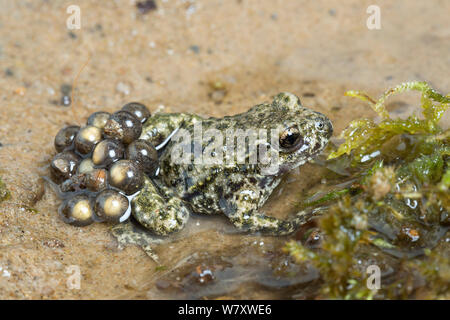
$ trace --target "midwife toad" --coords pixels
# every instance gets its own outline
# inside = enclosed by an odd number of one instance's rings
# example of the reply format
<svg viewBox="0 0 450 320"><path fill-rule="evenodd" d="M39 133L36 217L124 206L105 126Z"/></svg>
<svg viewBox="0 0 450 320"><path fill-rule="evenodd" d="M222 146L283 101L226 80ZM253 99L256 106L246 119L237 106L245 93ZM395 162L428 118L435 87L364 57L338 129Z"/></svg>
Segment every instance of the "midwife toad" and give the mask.
<svg viewBox="0 0 450 320"><path fill-rule="evenodd" d="M284 173L305 163L323 150L332 134L333 130L330 120L324 115L306 108L302 106L298 97L289 93L279 93L272 102L256 105L246 112L238 115L206 119L190 114L157 114L145 121L140 139L148 140L154 145L160 144L177 130L182 133L172 137L160 152L160 171L156 177L146 177L145 184L141 191L132 201L132 213L139 223L157 235L167 235L183 228L191 212L203 214L224 214L237 228L252 232L261 232L272 235L285 235L293 232L300 225L306 222L309 214L302 211L290 220L282 220L262 214L258 211L278 184ZM239 132L238 129L258 132L262 130L267 132L267 137L254 140L249 136L242 140L247 143L243 150L244 161L227 161L229 154L225 155L230 148L228 144L224 144L210 152L211 146L223 137L228 137L229 132ZM204 154L219 158L218 163L206 164L193 157L189 161L181 162L174 158L175 151L188 149L195 150L196 146ZM254 162L248 161L256 154L252 145L263 145L271 151L277 151L276 163L271 162L272 171L266 170L266 166L259 161ZM194 136L200 124L203 132L213 128L215 134L203 138L199 144L194 143ZM279 132L275 139L270 138L271 132Z"/></svg>

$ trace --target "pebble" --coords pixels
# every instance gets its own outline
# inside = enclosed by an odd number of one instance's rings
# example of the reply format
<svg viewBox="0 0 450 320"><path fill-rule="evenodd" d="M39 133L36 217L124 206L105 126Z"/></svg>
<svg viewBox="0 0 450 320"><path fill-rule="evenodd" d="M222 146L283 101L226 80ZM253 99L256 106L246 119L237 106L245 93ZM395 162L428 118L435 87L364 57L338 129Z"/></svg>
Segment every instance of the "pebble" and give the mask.
<svg viewBox="0 0 450 320"><path fill-rule="evenodd" d="M127 84L123 82L119 82L116 86L116 91L125 95L129 95L131 91L130 85Z"/></svg>

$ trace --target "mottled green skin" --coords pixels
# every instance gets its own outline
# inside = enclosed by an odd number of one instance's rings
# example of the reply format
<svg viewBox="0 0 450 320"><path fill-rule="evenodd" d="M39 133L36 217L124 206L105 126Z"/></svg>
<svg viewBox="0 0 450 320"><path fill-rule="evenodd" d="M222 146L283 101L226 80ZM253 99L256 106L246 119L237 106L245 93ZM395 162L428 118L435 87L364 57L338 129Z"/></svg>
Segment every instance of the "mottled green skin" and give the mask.
<svg viewBox="0 0 450 320"><path fill-rule="evenodd" d="M187 164L176 163L171 158L173 149L182 143L174 138L166 146L160 157L160 172L157 178L147 179L144 187L141 192L132 202L134 216L140 224L158 235L166 235L180 230L185 224L191 212L206 214L225 214L235 226L241 229L253 232L262 232L274 235L282 235L291 233L309 218L305 212L300 212L291 220L282 220L259 213L258 209L263 205L273 190L279 183L283 174L290 170L303 164L323 150L332 134L332 125L328 118L324 115L301 106L300 101L294 94L281 93L274 98L273 102L257 105L244 113L219 119L215 118L204 119L190 114L157 114L146 121L141 138L151 141L154 145L158 145L172 132L177 128L183 128L194 137L194 123L201 121L203 131L214 128L221 132L225 138L227 129L243 129L266 130L277 129L281 132L296 124L304 140L302 146L288 150L279 147L278 169L268 175L261 163L251 164L247 160L253 155L249 147L245 149L245 165L232 162L211 165L197 164L192 161ZM215 139L203 139L203 149L208 148ZM271 142L270 137L265 140L256 140L257 144Z"/></svg>

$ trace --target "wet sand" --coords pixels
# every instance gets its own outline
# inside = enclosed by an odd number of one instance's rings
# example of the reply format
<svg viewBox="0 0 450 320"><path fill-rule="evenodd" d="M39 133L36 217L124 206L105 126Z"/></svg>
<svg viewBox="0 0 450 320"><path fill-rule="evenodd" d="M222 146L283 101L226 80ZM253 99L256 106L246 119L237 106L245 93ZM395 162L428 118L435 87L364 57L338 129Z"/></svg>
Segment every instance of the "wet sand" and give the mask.
<svg viewBox="0 0 450 320"><path fill-rule="evenodd" d="M147 104L152 111L187 112L219 117L242 112L281 91L289 91L298 95L304 105L326 114L333 121L336 133L340 132L351 119L376 115L359 101L342 96L347 89L364 90L376 97L386 89L403 81L424 80L443 93L450 92L450 26L448 19L449 1L365 1L229 0L156 1L157 9L142 14L134 1L75 1L24 1L0 0L0 174L13 198L0 204L0 299L202 298L307 298L317 276L313 271L291 266L279 252L286 239L235 234L232 227L221 217L194 217L185 231L155 249L161 260L160 267L136 246L119 250L107 224L95 224L81 229L67 225L56 216L60 199L39 177L48 174L48 162L54 154L53 139L59 129L68 124L82 124L92 112L102 110L113 112L128 102L136 100ZM322 168L309 164L290 174L264 209L269 215L284 216L292 212L299 194L319 182ZM418 99L415 94L393 98L388 107L403 115L415 109L409 105ZM66 7L75 3L81 7L81 30L68 30ZM381 7L381 30L368 30L366 9L372 3ZM71 265L81 271L80 289L70 289ZM74 99L69 107L60 102L68 87L75 84ZM291 280L276 272L290 267L298 276ZM211 270L215 279L198 277L202 270ZM450 124L448 112L443 121L446 126Z"/></svg>

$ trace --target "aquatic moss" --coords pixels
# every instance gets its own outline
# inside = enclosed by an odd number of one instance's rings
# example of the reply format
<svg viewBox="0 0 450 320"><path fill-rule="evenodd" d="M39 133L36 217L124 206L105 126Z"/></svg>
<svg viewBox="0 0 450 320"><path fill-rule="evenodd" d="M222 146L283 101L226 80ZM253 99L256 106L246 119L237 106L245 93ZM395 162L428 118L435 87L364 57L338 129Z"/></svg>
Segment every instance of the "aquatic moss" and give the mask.
<svg viewBox="0 0 450 320"><path fill-rule="evenodd" d="M448 168L443 176L441 181L439 185L439 190L443 192L447 192L449 191L450 183L450 166L447 162L447 166Z"/></svg>
<svg viewBox="0 0 450 320"><path fill-rule="evenodd" d="M310 250L294 241L288 242L285 248L294 258L298 263L307 262L312 263L320 272L324 281L327 285L323 286L321 294L329 298L360 299L362 298L371 299L374 293L370 289L363 290L357 285L361 281L365 281L366 277L364 273L365 271L358 267L358 259L355 254L360 246L366 246L370 241L370 233L367 229L367 215L364 211L363 202L357 202L353 207L350 197L346 196L341 202L331 208L328 213L319 221L319 226L323 236L326 240L322 242L321 251L316 251Z"/></svg>
<svg viewBox="0 0 450 320"><path fill-rule="evenodd" d="M450 244L441 240L450 226L450 199L448 190L450 184L449 161L450 151L449 130L444 131L439 125L439 121L450 104L450 98L436 92L426 82L407 82L387 91L376 101L363 92L350 91L345 94L367 101L380 118L379 122L369 119L360 119L352 121L340 136L345 141L329 154L326 164L334 173L343 172L351 173L334 180L336 187L320 198L305 199L303 206L327 212L316 221L323 238L319 249L308 248L298 241L290 241L284 249L299 263L312 263L319 271L323 280L321 295L330 298L361 299L382 298L409 298L418 290L410 283L416 283L417 278L427 279L425 289L428 297L438 297L449 288L448 257L433 250L440 243L439 250L449 251ZM394 94L411 90L421 91L422 120L414 114L404 120L391 118L384 105L386 99ZM376 264L381 264L382 257L394 257L400 263L389 279L385 279L381 290L370 291L366 285L367 274L363 265L369 260Z"/></svg>
<svg viewBox="0 0 450 320"><path fill-rule="evenodd" d="M418 270L425 280L428 290L428 294L427 298L449 298L450 286L450 253L447 246L446 252L440 252L428 250L425 252L427 256L426 260L411 263L409 267Z"/></svg>

